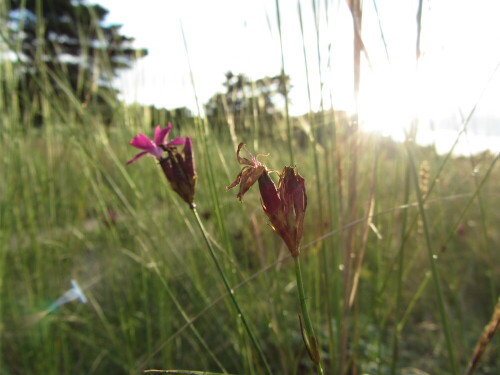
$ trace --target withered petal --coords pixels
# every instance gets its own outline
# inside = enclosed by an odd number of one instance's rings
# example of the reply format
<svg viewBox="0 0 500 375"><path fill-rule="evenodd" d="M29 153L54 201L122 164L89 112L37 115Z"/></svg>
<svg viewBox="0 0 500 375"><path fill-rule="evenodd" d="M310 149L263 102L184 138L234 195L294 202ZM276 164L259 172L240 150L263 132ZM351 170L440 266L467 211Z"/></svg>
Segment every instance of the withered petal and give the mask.
<svg viewBox="0 0 500 375"><path fill-rule="evenodd" d="M226 187L226 191L227 190L231 189L239 184L240 184L241 178L244 170L248 168L249 167L244 167L237 176L235 180L229 185Z"/></svg>
<svg viewBox="0 0 500 375"><path fill-rule="evenodd" d="M238 145L237 154L237 160L239 164L246 165L253 167L255 167L259 165L259 164L255 157L247 150L247 151L250 156L252 160L242 157L239 155L241 151L241 149L246 145L242 142Z"/></svg>
<svg viewBox="0 0 500 375"><path fill-rule="evenodd" d="M249 168L244 168L241 172L240 185L240 189L237 195L238 199L241 201L244 195L254 183L258 181L259 177L265 172L265 167L260 165L255 167Z"/></svg>

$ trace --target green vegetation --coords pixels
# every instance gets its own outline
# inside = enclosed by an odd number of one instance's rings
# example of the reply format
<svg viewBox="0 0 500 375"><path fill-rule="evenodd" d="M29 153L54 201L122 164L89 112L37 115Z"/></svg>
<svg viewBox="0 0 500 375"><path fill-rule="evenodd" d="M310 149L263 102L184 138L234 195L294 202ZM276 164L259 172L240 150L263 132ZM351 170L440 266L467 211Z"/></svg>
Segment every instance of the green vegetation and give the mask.
<svg viewBox="0 0 500 375"><path fill-rule="evenodd" d="M97 4L89 4L83 1L61 0L42 1L38 0L10 0L4 2L0 11L3 26L0 32L0 44L6 46L15 59L10 59L13 65L13 70L8 80L4 73L0 77L3 90L18 93L15 97L7 95L3 98L9 106L18 108L24 121L40 126L44 123L47 108L45 100L51 97L64 97L74 105L80 104L87 113L98 114L106 124L113 120L114 112L119 105L117 96L118 92L112 85L112 81L120 70L130 68L134 61L146 55L148 50L132 48L133 38L120 34L121 25L105 24L105 19L109 11ZM27 112L33 112L33 116L23 116ZM80 117L84 114L76 112Z"/></svg>
<svg viewBox="0 0 500 375"><path fill-rule="evenodd" d="M152 132L132 125L107 129L89 123L72 126L49 125L38 130L4 132L2 136L1 261L2 373L133 373L145 368L181 368L222 371L216 360L232 373L249 373L259 364L229 304L204 245L187 208L170 189L159 168L149 159L125 168L124 164L135 152L126 144L137 131ZM311 146L295 149L295 156L308 190L309 202L304 231L302 268L306 280L306 292L326 363L331 365L338 349L338 339L329 337L329 323L337 333L340 317L330 315L324 300L341 305L334 293L344 276L334 261L344 264L343 243L348 229L353 227L358 244L362 246L371 191L373 195L373 224L382 237L368 231L356 298L349 316L350 350L362 371L387 373L394 358L392 352L393 335L398 338L396 365L447 374L447 354L435 293L428 275L430 268L424 235L419 232L415 190L405 200L407 158L404 146L375 136L362 136L361 145L365 151L359 158L356 215L361 221L339 225L339 209L324 223L319 222ZM194 136L198 175L197 202L232 286L251 279L235 292L277 374L301 372L308 366L298 327L293 265L282 243L267 226L256 192L250 191L243 204L238 204L233 193L224 191L238 169L230 142L212 140L206 155ZM493 158L485 153L474 160L474 166L480 166L477 186L468 158L449 159L428 197L426 205L426 221L441 280L442 292L455 353L463 369L482 328L490 317L498 291L499 271L495 246L498 242L498 167L488 171ZM88 304L71 303L35 322L32 318L66 290L72 277L87 287ZM445 159L428 149L415 149L415 164L428 160L431 182ZM268 166L286 164L286 142L262 143L261 151L270 151ZM490 347L484 363L485 373L493 373L495 349ZM323 251L328 252L331 285L324 285ZM322 193L337 192L338 182L323 177ZM350 146L342 144L343 170L348 175ZM218 202L212 199L207 163L211 163ZM331 149L320 156L321 171L333 157ZM108 217L108 210L116 212L115 222ZM185 322L196 318L191 327ZM133 122L130 113L125 123Z"/></svg>
<svg viewBox="0 0 500 375"><path fill-rule="evenodd" d="M279 171L293 160L306 185L308 200L301 251L301 276L325 374L437 374L464 373L477 341L493 313L500 291L500 231L499 156L487 152L467 158L438 155L432 147L398 143L378 135L361 133L345 114L328 110L298 118L266 113L266 132L260 127L251 103L237 114L223 111L217 116L238 117L230 133L202 118L189 115L189 111L163 112L154 108L123 104L115 108L111 124L99 113L88 111L75 94L60 95L46 87L38 105L22 108L19 98L27 94L17 83L18 66L7 58L0 64L0 169L3 177L0 181L0 374L138 374L147 369L176 369L237 374L264 374L264 364L238 316L190 209L172 190L162 172L150 157L125 167L136 151L127 144L139 132L152 136L152 121L174 121L171 137L192 136L197 169L196 208L222 270L274 374L307 374L316 372L304 346L297 315L300 310L294 263L283 241L269 228L256 187L249 190L242 205L227 188L239 171L233 135L252 149L268 167ZM89 300L86 304L74 301L46 314L48 306L70 287L70 279L78 280ZM475 374L495 374L500 371L498 337L488 344ZM34 126L41 107L44 126ZM50 69L41 60L36 69Z"/></svg>

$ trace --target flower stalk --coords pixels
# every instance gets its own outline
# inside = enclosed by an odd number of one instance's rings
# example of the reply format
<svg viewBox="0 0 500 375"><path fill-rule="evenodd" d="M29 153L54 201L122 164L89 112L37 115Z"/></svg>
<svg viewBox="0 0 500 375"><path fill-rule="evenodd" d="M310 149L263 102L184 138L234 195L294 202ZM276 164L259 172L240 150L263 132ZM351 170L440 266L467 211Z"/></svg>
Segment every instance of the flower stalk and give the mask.
<svg viewBox="0 0 500 375"><path fill-rule="evenodd" d="M300 259L298 255L293 257L295 265L295 271L300 304L301 311L302 315L299 314L299 318L303 340L311 360L315 363L316 367L317 373L322 375L324 374L321 362L321 358L319 350L318 341L316 337L308 311L305 294L302 275L300 265Z"/></svg>
<svg viewBox="0 0 500 375"><path fill-rule="evenodd" d="M247 321L241 309L237 300L233 289L232 289L219 261L216 256L213 246L208 238L208 234L202 223L201 219L197 211L195 204L191 204L191 209L196 219L199 228L202 233L204 239L212 259L214 262L221 278L235 308L242 323L259 355L260 356L268 374L272 375L272 372L266 358Z"/></svg>

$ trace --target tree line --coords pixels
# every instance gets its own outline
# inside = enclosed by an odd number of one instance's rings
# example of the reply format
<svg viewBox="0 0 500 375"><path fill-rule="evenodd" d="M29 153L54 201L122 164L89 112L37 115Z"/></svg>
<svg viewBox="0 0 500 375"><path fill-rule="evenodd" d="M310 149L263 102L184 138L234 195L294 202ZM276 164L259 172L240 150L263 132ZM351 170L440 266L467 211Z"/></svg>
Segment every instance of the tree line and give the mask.
<svg viewBox="0 0 500 375"><path fill-rule="evenodd" d="M6 9L0 10L0 18L4 27L0 27L1 42L9 53L0 53L2 64L8 61L13 68L11 76L0 72L1 107L11 109L15 107L22 122L42 126L48 111L61 111L61 118L65 117L65 104L72 108L80 108L82 116L97 115L105 124L113 124L117 114L123 106L118 99L119 92L112 85L119 72L132 67L134 62L147 55L147 50L133 47L134 38L126 36L120 32L122 25L104 23L109 10L97 4L90 4L82 0L9 0ZM285 97L291 88L290 77L282 74L252 80L242 73L236 74L230 71L225 74L223 85L224 90L213 95L204 105L204 113L211 128L222 133L258 132L259 136L271 137L276 124L282 122ZM186 108L169 109L143 106L148 111L152 126L169 121L181 123L192 123L196 115Z"/></svg>

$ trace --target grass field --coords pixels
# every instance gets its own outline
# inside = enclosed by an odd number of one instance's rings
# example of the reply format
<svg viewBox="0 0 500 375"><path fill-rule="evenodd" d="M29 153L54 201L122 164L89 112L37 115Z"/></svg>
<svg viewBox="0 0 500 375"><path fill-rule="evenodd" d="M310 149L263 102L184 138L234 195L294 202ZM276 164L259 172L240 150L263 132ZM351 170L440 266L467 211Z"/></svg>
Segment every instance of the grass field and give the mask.
<svg viewBox="0 0 500 375"><path fill-rule="evenodd" d="M2 137L2 256L1 261L2 373L136 373L148 368L178 368L260 374L263 370L231 306L187 206L172 192L159 169L149 158L127 167L123 164L135 153L127 143L137 131L152 132L137 125L108 128L87 124L85 129L68 123ZM348 357L362 373L390 373L390 369L414 368L431 373L449 373L450 365L438 301L442 298L453 351L458 368L464 369L483 327L488 322L496 302L500 272L498 260L499 222L498 170L491 155L447 159L426 148L413 147L414 158L409 160L405 146L379 137L361 135L354 187L351 143L340 144L343 179L340 185L333 148L320 150L316 175L311 145L293 150L296 163L305 180L309 201L302 244L302 260L307 295L327 371L332 374L342 350L340 334L346 328ZM232 144L187 128L182 133L193 134L198 175L196 201L224 269L244 311L275 373L305 373L309 365L298 328L296 287L291 259L280 239L269 229L256 192L251 190L241 205L225 188L239 171ZM90 302L68 304L45 316L38 315L69 286L69 279L76 279L84 288ZM421 168L425 159L427 166L426 220L422 223L411 170ZM271 169L286 164L286 141L263 142L258 151L271 153L265 160ZM498 344L490 344L479 373L492 374L498 369ZM360 279L352 308L344 309L343 288L351 284L355 274ZM351 273L346 279L346 242L350 235L353 243ZM429 251L440 279L440 296L433 283ZM423 226L428 230L430 244L426 244ZM117 215L111 221L109 209ZM355 193L354 203L347 199Z"/></svg>
<svg viewBox="0 0 500 375"><path fill-rule="evenodd" d="M2 91L0 114L0 258L0 374L137 374L149 369L179 370L235 374L308 374L316 371L305 350L298 317L300 310L293 260L282 240L270 229L256 186L238 203L235 190L225 191L241 169L236 158L236 145L227 135L214 132L207 120L196 116L193 123L174 123L171 137L192 136L198 177L195 201L218 262L249 325L245 327L232 302L189 207L173 191L156 162L151 158L126 166L137 150L128 145L137 132L152 136L151 113L141 107L120 105L110 126L79 108L72 97L62 99L45 90L42 127L31 126L35 113L20 113L11 98L16 93L11 63L4 61L0 71L11 90ZM398 143L378 135L363 133L353 125L337 121L329 110L303 119L313 131L306 133L280 118L274 122L275 138L256 138L252 131L235 134L253 154L269 154L258 159L271 169L279 171L293 163L305 180L308 202L301 245L301 264L307 302L325 374L465 374L477 343L495 310L500 292L500 182L499 155L487 152L472 156L438 155L432 146L422 147L411 142ZM500 343L497 336L487 344L475 374L499 374ZM77 280L89 302L75 301L49 311L51 304L70 287L70 280ZM247 331L251 331L270 368L264 363Z"/></svg>

